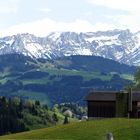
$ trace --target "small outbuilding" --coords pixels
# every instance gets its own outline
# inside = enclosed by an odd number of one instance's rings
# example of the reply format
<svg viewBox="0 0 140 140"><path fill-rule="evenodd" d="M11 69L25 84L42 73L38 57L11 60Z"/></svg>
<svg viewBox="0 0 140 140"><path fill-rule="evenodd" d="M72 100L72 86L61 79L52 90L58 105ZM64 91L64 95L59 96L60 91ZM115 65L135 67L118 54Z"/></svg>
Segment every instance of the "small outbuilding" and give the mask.
<svg viewBox="0 0 140 140"><path fill-rule="evenodd" d="M105 118L122 117L139 118L140 118L140 91L132 91L128 92L122 91L95 91L88 94L86 98L88 110L88 118Z"/></svg>

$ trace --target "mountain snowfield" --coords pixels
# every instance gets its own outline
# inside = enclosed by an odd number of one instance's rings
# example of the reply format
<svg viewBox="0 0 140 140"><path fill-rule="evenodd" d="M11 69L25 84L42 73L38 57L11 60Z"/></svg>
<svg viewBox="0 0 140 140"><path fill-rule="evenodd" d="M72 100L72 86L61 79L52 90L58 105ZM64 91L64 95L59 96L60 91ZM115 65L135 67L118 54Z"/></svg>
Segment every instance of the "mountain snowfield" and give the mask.
<svg viewBox="0 0 140 140"><path fill-rule="evenodd" d="M5 54L9 54L13 53L24 54L25 56L29 56L33 58L44 58L51 59L64 56L79 55L93 55L115 60L121 63L123 63L131 65L140 65L140 32L134 33L132 33L128 30L119 30L115 29L117 30L107 31L89 32L85 33L65 32L54 32L45 37L37 37L33 35L26 33L28 34L19 34L2 38L0 38L0 55Z"/></svg>

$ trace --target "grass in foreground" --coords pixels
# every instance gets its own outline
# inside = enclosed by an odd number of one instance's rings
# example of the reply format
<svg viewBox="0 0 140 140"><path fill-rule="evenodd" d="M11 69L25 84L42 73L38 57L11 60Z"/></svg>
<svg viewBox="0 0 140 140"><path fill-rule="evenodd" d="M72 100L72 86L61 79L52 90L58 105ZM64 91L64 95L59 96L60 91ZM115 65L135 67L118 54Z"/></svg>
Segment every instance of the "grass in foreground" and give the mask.
<svg viewBox="0 0 140 140"><path fill-rule="evenodd" d="M26 132L10 135L0 137L0 139L17 139L15 140L22 139L32 139L59 140L57 139L66 140L105 140L105 136L108 132L112 132L114 137L114 140L139 140L140 138L140 120L136 119L107 119L103 120L89 121L73 123L66 125L61 125L54 127L42 129Z"/></svg>

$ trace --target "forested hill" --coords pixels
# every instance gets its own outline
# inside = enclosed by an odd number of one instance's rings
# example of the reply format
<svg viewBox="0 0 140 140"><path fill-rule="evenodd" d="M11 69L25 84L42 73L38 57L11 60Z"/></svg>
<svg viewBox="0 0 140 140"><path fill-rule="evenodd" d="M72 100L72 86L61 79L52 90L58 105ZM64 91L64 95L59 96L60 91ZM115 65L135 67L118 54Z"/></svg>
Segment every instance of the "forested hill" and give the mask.
<svg viewBox="0 0 140 140"><path fill-rule="evenodd" d="M127 65L121 64L115 61L99 57L93 56L75 56L65 57L57 59L51 60L39 59L35 59L18 54L11 54L7 55L0 55L0 95L8 97L17 96L26 99L40 100L42 103L46 103L50 105L57 103L68 102L82 102L85 96L91 90L122 90L126 86L131 84L133 80L133 75L136 71L136 67Z"/></svg>

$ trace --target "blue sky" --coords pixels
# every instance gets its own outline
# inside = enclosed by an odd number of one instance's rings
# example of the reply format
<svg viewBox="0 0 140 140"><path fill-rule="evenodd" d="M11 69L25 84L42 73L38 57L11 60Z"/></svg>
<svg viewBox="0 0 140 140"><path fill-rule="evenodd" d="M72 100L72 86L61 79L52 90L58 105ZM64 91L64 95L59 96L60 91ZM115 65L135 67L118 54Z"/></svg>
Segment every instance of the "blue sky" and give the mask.
<svg viewBox="0 0 140 140"><path fill-rule="evenodd" d="M20 33L24 33L28 32L40 36L46 36L48 33L56 31L66 31L85 32L89 32L101 30L124 29L130 28L129 29L134 32L140 30L140 15L139 0L0 0L0 36L4 36L9 35Z"/></svg>

